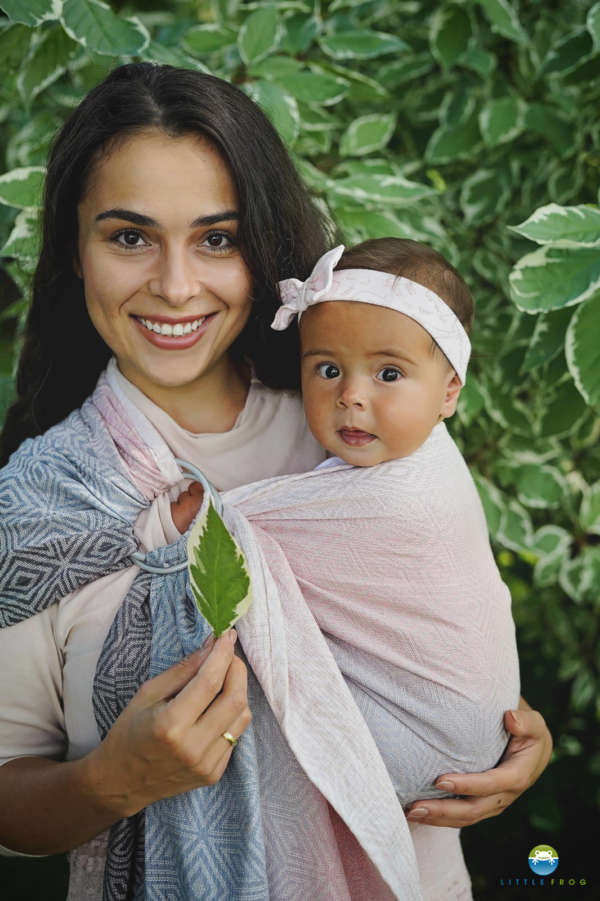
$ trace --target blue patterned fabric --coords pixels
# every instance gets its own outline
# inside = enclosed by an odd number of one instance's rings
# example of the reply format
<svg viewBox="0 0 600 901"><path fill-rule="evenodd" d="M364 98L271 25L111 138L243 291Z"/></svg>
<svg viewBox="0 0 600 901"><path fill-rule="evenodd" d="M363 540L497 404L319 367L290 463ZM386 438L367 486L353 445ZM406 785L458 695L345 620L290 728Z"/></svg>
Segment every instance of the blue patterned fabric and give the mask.
<svg viewBox="0 0 600 901"><path fill-rule="evenodd" d="M148 501L130 481L121 457L97 409L90 401L40 438L27 440L0 473L0 625L6 627L32 616L91 581L132 564L131 554L138 549L131 528ZM104 900L191 901L265 901L269 898L262 824L256 749L252 727L248 728L220 783L159 802L137 815L119 822L112 827L105 877ZM139 572L117 614L98 663L93 698L95 716L103 738L145 679L161 672L201 645L209 628L197 612L184 571L162 575ZM161 566L186 559L185 539L147 554L147 563Z"/></svg>

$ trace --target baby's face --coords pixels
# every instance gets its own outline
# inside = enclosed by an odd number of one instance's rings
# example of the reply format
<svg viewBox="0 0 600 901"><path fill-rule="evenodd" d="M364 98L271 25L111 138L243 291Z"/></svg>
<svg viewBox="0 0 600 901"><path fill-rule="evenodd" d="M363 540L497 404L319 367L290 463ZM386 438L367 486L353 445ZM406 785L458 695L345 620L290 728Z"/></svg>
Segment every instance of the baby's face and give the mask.
<svg viewBox="0 0 600 901"><path fill-rule="evenodd" d="M354 465L367 466L409 455L424 442L440 418L453 415L460 390L460 381L441 354L434 351L430 335L416 322L403 314L390 309L358 302L330 301L310 307L300 321L302 356L302 389L305 412L311 430L320 443L331 453Z"/></svg>

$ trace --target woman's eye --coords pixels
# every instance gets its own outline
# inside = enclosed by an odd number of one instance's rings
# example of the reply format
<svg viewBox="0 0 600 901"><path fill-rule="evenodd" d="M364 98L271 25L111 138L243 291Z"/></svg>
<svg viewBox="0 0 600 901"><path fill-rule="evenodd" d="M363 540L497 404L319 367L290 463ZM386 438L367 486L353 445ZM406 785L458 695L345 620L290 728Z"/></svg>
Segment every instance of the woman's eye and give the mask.
<svg viewBox="0 0 600 901"><path fill-rule="evenodd" d="M122 247L132 248L135 247L145 246L146 244L140 232L133 229L125 229L114 235L113 240Z"/></svg>
<svg viewBox="0 0 600 901"><path fill-rule="evenodd" d="M328 379L333 379L339 376L340 370L335 365L328 363L322 363L317 366L317 371L323 378Z"/></svg>
<svg viewBox="0 0 600 901"><path fill-rule="evenodd" d="M393 367L385 367L377 373L377 379L387 382L393 382L401 378L402 378L402 373L397 369Z"/></svg>
<svg viewBox="0 0 600 901"><path fill-rule="evenodd" d="M205 238L204 243L212 249L216 251L228 251L234 246L234 242L231 236L222 232L212 232Z"/></svg>

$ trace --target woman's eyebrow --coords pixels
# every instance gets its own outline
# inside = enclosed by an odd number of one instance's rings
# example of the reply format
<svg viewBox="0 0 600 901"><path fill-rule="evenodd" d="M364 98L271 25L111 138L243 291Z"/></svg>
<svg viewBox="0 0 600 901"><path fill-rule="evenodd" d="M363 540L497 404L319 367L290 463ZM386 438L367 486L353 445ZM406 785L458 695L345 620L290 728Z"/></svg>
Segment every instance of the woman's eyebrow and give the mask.
<svg viewBox="0 0 600 901"><path fill-rule="evenodd" d="M121 208L111 208L100 213L95 217L95 221L99 221L107 219L117 219L130 222L135 225L151 227L159 227L159 223L151 217L137 212ZM239 221L239 213L235 210L225 210L196 218L191 224L193 228L201 226L213 225L219 222L228 221Z"/></svg>

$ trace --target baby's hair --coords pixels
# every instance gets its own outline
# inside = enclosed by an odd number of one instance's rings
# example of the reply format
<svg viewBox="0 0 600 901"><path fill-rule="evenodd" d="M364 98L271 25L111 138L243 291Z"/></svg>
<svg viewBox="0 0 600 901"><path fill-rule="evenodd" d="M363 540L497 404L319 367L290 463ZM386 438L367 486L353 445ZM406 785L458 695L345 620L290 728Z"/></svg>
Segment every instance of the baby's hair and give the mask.
<svg viewBox="0 0 600 901"><path fill-rule="evenodd" d="M454 312L470 336L474 317L474 303L473 298L466 284L456 269L439 253L427 245L413 240L390 237L368 240L347 249L336 266L336 270L347 269L369 269L404 277L419 283L439 296Z"/></svg>

